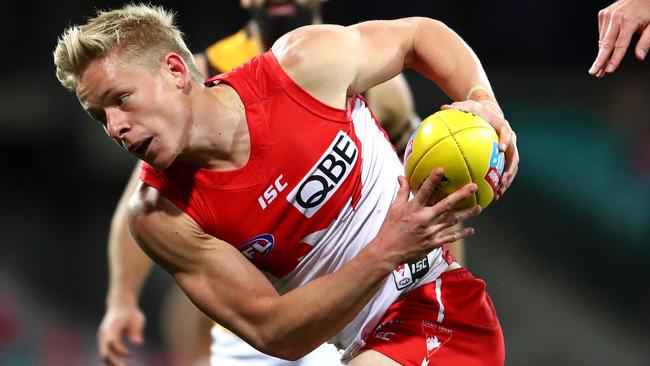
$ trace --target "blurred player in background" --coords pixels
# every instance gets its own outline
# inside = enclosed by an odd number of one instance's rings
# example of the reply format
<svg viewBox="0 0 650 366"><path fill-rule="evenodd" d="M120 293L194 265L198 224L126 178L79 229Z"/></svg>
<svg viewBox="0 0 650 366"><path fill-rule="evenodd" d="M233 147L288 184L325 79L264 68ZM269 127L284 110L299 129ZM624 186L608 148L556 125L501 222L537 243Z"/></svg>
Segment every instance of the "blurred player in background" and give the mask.
<svg viewBox="0 0 650 366"><path fill-rule="evenodd" d="M635 48L635 55L640 60L644 60L650 48L650 0L620 0L601 10L598 14L599 38L599 48L597 56L589 71L592 76L601 77L616 70L627 51L634 34L638 33L640 37Z"/></svg>
<svg viewBox="0 0 650 366"><path fill-rule="evenodd" d="M209 357L214 365L235 365L254 362L258 365L325 365L338 363L338 354L330 352L333 347L325 346L301 361L289 362L262 354L220 326L213 326L213 322L199 311L177 287L173 286L169 292L161 313L161 326L168 349L179 365L206 364ZM130 353L121 339L125 333L133 344L140 344L143 336L144 315L137 305L138 293L151 267L151 262L136 245L128 232L123 214L127 200L130 196L139 177L141 168L138 163L113 219L109 241L109 258L110 278L106 312L99 331L98 340L101 356L110 364L115 364L120 356L126 356ZM194 56L200 70L206 76L228 71L268 49L281 35L304 25L321 23L321 0L241 0L241 5L250 11L252 19L240 31L213 44ZM369 90L365 95L375 115L386 131L401 156L410 135L419 121L415 113L411 94L404 77L400 75ZM452 253L461 264L465 261L461 241L450 246ZM210 343L210 328L212 339Z"/></svg>

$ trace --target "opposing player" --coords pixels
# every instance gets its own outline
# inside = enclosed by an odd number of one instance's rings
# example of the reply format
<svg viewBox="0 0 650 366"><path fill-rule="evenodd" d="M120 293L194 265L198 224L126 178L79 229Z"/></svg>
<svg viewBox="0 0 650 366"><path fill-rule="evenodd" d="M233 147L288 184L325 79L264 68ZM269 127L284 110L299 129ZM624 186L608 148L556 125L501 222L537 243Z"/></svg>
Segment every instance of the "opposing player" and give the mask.
<svg viewBox="0 0 650 366"><path fill-rule="evenodd" d="M634 34L638 33L640 37L635 48L635 55L640 60L644 60L650 48L650 0L620 0L601 10L598 14L599 38L599 48L597 56L589 71L590 74L599 78L616 70L626 53Z"/></svg>
<svg viewBox="0 0 650 366"><path fill-rule="evenodd" d="M350 27L320 26L300 28L275 44L273 50L202 86L199 72L168 15L158 9L131 6L99 15L80 28L70 28L61 39L55 53L57 74L63 85L75 90L84 108L106 128L110 136L145 161L142 178L129 210L132 230L144 250L168 271L182 288L203 311L266 353L292 359L300 357L330 337L346 350L345 359L360 364L420 363L435 358L471 364L502 364L502 336L483 285L442 253L441 244L470 235L473 229L448 229L452 225L479 212L477 207L456 211L452 207L476 188L470 184L439 202L430 202L434 187L443 174L436 170L411 201L407 201L409 188L402 177L398 194L395 179L401 174L402 166L358 93L397 74L404 67L413 67L432 79L453 99L473 98L466 106L496 125L510 161L503 179L503 191L511 184L519 161L512 133L499 111L479 61L457 35L438 22L421 18L365 23ZM433 346L429 349L402 346L416 339ZM456 303L462 287L463 304ZM382 318L387 321L371 334ZM412 306L421 310L401 313ZM472 343L471 355L463 348Z"/></svg>

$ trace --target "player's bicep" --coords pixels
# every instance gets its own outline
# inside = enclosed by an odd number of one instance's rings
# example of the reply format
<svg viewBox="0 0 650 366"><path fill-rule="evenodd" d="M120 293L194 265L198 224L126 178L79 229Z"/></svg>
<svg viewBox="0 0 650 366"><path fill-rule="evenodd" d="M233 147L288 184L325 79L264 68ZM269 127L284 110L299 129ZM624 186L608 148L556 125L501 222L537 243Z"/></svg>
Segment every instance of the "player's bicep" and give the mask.
<svg viewBox="0 0 650 366"><path fill-rule="evenodd" d="M359 34L353 44L349 44L350 49L348 54L353 55L356 69L355 77L350 86L350 93L362 92L374 86L384 82L398 75L408 64L411 56L413 36L416 30L418 18L407 18L396 20L368 21L348 27Z"/></svg>
<svg viewBox="0 0 650 366"><path fill-rule="evenodd" d="M345 107L346 95L362 92L399 74L404 67L414 26L408 19L392 21L371 21L348 27L332 25L319 25L303 27L289 33L278 40L272 49L281 66L293 80L305 90L327 104L341 108Z"/></svg>

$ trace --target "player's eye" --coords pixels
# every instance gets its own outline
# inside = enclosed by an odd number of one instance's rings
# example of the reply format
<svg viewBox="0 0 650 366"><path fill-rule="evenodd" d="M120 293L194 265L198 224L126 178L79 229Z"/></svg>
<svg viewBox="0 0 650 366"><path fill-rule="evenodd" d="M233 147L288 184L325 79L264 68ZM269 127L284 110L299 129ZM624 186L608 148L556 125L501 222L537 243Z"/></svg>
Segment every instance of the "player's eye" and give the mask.
<svg viewBox="0 0 650 366"><path fill-rule="evenodd" d="M117 100L117 105L120 106L124 105L129 96L128 94L123 94L119 96Z"/></svg>

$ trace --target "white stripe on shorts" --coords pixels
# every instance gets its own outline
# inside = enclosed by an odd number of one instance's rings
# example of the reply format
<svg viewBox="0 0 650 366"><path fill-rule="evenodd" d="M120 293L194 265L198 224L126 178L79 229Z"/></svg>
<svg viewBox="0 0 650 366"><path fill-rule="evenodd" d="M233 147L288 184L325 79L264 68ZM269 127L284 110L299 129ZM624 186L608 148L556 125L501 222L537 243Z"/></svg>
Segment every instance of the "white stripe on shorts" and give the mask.
<svg viewBox="0 0 650 366"><path fill-rule="evenodd" d="M442 301L441 292L441 282L442 282L440 278L439 278L435 280L436 288L435 286L436 299L439 304L439 310L437 320L438 323L442 323L442 322L444 318L444 306Z"/></svg>

